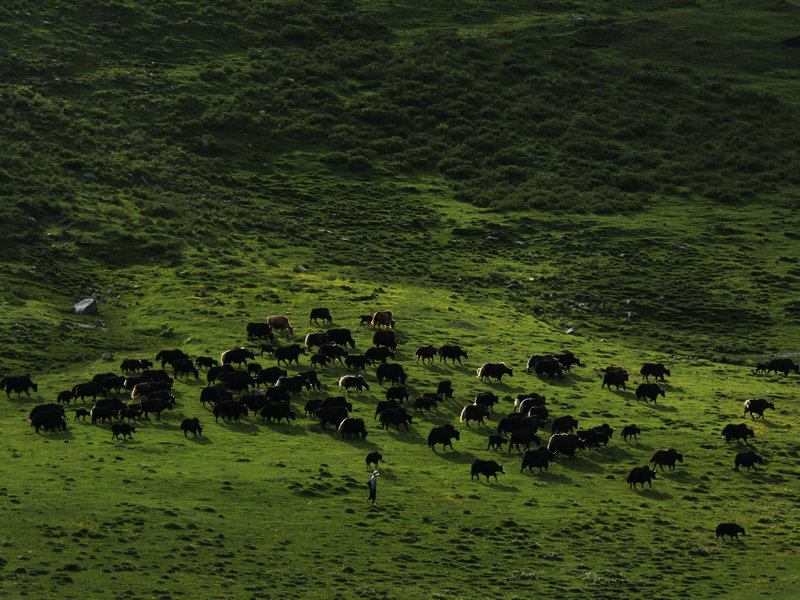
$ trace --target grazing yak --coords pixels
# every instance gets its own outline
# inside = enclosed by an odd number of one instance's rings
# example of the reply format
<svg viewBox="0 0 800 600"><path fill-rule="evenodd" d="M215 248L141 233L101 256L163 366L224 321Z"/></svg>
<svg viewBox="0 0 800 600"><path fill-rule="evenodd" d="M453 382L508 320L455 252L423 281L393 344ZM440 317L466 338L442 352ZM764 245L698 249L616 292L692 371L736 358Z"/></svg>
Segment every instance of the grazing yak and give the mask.
<svg viewBox="0 0 800 600"><path fill-rule="evenodd" d="M618 391L621 384L623 390L626 389L626 383L629 377L629 372L624 368L617 366L613 366L605 368L601 389L608 385L610 390L611 384L615 386Z"/></svg>
<svg viewBox="0 0 800 600"><path fill-rule="evenodd" d="M306 335L304 342L305 347L310 348L316 346L318 347L329 343L330 341L327 333L321 332L311 332Z"/></svg>
<svg viewBox="0 0 800 600"><path fill-rule="evenodd" d="M735 523L720 523L716 528L716 535L715 540L722 536L723 542L726 535L733 539L738 539L738 534L746 535L744 528Z"/></svg>
<svg viewBox="0 0 800 600"><path fill-rule="evenodd" d="M74 416L74 420L76 421L81 420L84 422L86 421L86 417L90 416L90 412L85 409L82 408L80 409L75 410Z"/></svg>
<svg viewBox="0 0 800 600"><path fill-rule="evenodd" d="M67 430L67 424L62 411L52 409L43 409L30 417L31 425L38 435L40 428L46 433L54 433Z"/></svg>
<svg viewBox="0 0 800 600"><path fill-rule="evenodd" d="M423 396L415 398L413 405L415 411L424 410L429 413L431 408L437 408L440 398L431 392L426 392Z"/></svg>
<svg viewBox="0 0 800 600"><path fill-rule="evenodd" d="M312 308L310 312L309 325L313 321L316 325L320 319L321 320L328 323L332 323L332 317L328 308L323 307L321 308Z"/></svg>
<svg viewBox="0 0 800 600"><path fill-rule="evenodd" d="M153 364L152 362L146 359L130 359L126 358L121 361L120 368L123 373L129 373L138 372L144 369L152 368Z"/></svg>
<svg viewBox="0 0 800 600"><path fill-rule="evenodd" d="M555 459L555 455L546 448L544 447L540 447L533 450L527 450L522 459L520 473L524 472L524 467L528 467L531 474L533 467L538 467L541 473L543 469L548 471L549 463Z"/></svg>
<svg viewBox="0 0 800 600"><path fill-rule="evenodd" d="M551 379L556 375L562 379L565 368L558 360L552 359L547 359L545 360L539 360L534 367L537 377L542 378L546 373Z"/></svg>
<svg viewBox="0 0 800 600"><path fill-rule="evenodd" d="M244 395L239 398L239 402L247 407L250 412L257 413L267 404L271 403L271 399L267 397L266 390L254 390L249 393Z"/></svg>
<svg viewBox="0 0 800 600"><path fill-rule="evenodd" d="M484 424L484 419L489 418L489 410L483 405L470 404L465 406L462 410L460 416L460 422L465 422L469 428L470 424L470 421L477 421L478 424Z"/></svg>
<svg viewBox="0 0 800 600"><path fill-rule="evenodd" d="M274 341L274 335L269 324L265 322L251 322L246 325L247 341L265 340Z"/></svg>
<svg viewBox="0 0 800 600"><path fill-rule="evenodd" d="M519 408L524 401L529 401L528 406L544 406L546 403L546 397L537 393L531 392L529 393L522 393L517 396L514 401L515 405L515 408L519 409Z"/></svg>
<svg viewBox="0 0 800 600"><path fill-rule="evenodd" d="M624 426L621 433L622 437L627 442L631 436L638 442L638 436L641 432L640 428L634 424Z"/></svg>
<svg viewBox="0 0 800 600"><path fill-rule="evenodd" d="M209 385L215 383L219 375L224 372L230 372L235 370L234 366L229 364L227 365L217 365L210 367L206 374L206 380Z"/></svg>
<svg viewBox="0 0 800 600"><path fill-rule="evenodd" d="M613 431L607 423L587 430L578 430L576 434L583 444L584 448L599 448L600 444L606 445L613 435Z"/></svg>
<svg viewBox="0 0 800 600"><path fill-rule="evenodd" d="M526 416L538 416L541 420L543 422L547 421L549 416L549 412L546 406L539 404L537 400L533 398L527 398L522 400L517 407L519 414Z"/></svg>
<svg viewBox="0 0 800 600"><path fill-rule="evenodd" d="M541 440L531 429L519 428L511 432L509 443L508 452L511 452L512 447L516 447L517 451L521 453L521 445L525 446L526 450L530 450L530 443L535 442L537 446L541 446Z"/></svg>
<svg viewBox="0 0 800 600"><path fill-rule="evenodd" d="M345 347L348 345L353 349L355 346L355 341L349 328L333 328L326 331L328 338L331 343L335 343Z"/></svg>
<svg viewBox="0 0 800 600"><path fill-rule="evenodd" d="M276 366L273 366L260 370L254 377L253 385L258 386L262 384L275 385L280 378L287 376L288 372L280 367Z"/></svg>
<svg viewBox="0 0 800 600"><path fill-rule="evenodd" d="M636 398L639 402L643 397L646 403L651 400L655 404L659 395L665 398L665 390L656 383L641 383L636 390Z"/></svg>
<svg viewBox="0 0 800 600"><path fill-rule="evenodd" d="M372 318L372 314L367 314L365 315L360 315L359 318L359 327L366 324L367 325L371 324Z"/></svg>
<svg viewBox="0 0 800 600"><path fill-rule="evenodd" d="M379 311L375 312L371 319L370 324L374 327L388 327L394 328L396 321L393 317L392 311L388 310L386 311Z"/></svg>
<svg viewBox="0 0 800 600"><path fill-rule="evenodd" d="M397 408L399 405L397 401L393 399L387 400L378 401L373 418L377 418L383 411L388 409Z"/></svg>
<svg viewBox="0 0 800 600"><path fill-rule="evenodd" d="M79 397L83 403L86 397L91 397L94 402L98 396L106 396L106 391L101 384L92 381L78 384L73 387L71 391L73 397L76 401Z"/></svg>
<svg viewBox="0 0 800 600"><path fill-rule="evenodd" d="M393 386L387 389L385 396L386 400L395 400L401 403L401 404L405 401L409 400L410 396L408 391L405 386L399 385L401 386Z"/></svg>
<svg viewBox="0 0 800 600"><path fill-rule="evenodd" d="M209 386L202 389L200 395L200 400L203 406L207 403L213 406L215 404L219 402L233 400L232 392L222 384L218 384L213 386Z"/></svg>
<svg viewBox="0 0 800 600"><path fill-rule="evenodd" d="M489 436L487 450L491 449L496 450L501 450L508 440L502 435L493 434Z"/></svg>
<svg viewBox="0 0 800 600"><path fill-rule="evenodd" d="M273 330L277 330L283 332L287 330L289 334L293 334L293 327L290 322L288 317L281 315L273 315L267 317L267 323Z"/></svg>
<svg viewBox="0 0 800 600"><path fill-rule="evenodd" d="M245 391L254 386L254 381L252 376L247 371L241 370L235 370L233 371L223 372L217 377L218 382L223 385L229 390L239 392Z"/></svg>
<svg viewBox="0 0 800 600"><path fill-rule="evenodd" d="M437 395L451 399L454 392L452 386L452 382L449 380L443 380L438 383L437 388Z"/></svg>
<svg viewBox="0 0 800 600"><path fill-rule="evenodd" d="M654 464L654 469L658 466L663 472L664 468L664 465L668 466L669 470L674 470L676 467L676 462L683 462L683 454L674 449L662 450L658 450L654 455L649 462Z"/></svg>
<svg viewBox="0 0 800 600"><path fill-rule="evenodd" d="M320 367L324 367L331 363L332 359L328 356L324 354L316 353L311 356L310 361L310 365L312 369Z"/></svg>
<svg viewBox="0 0 800 600"><path fill-rule="evenodd" d="M202 435L202 427L200 423L199 418L186 418L180 423L180 428L183 432L186 438L189 431L196 437Z"/></svg>
<svg viewBox="0 0 800 600"><path fill-rule="evenodd" d="M769 366L769 364L765 362L761 362L754 365L754 369L755 373L767 373Z"/></svg>
<svg viewBox="0 0 800 600"><path fill-rule="evenodd" d="M188 359L189 357L186 353L179 349L165 349L158 352L155 358L156 361L161 361L161 368L164 369L166 364L172 365L175 360L182 359Z"/></svg>
<svg viewBox="0 0 800 600"><path fill-rule="evenodd" d="M493 410L493 406L499 402L499 397L491 391L485 391L477 394L473 404L485 406L491 413Z"/></svg>
<svg viewBox="0 0 800 600"><path fill-rule="evenodd" d="M338 432L341 436L349 439L350 437L358 438L359 434L364 439L368 434L363 419L348 417L341 421L338 428Z"/></svg>
<svg viewBox="0 0 800 600"><path fill-rule="evenodd" d="M226 424L232 421L239 422L241 417L248 416L248 408L235 400L218 402L212 409L212 413L217 423L220 416Z"/></svg>
<svg viewBox="0 0 800 600"><path fill-rule="evenodd" d="M345 407L349 412L353 410L353 406L351 402L347 400L344 396L337 396L335 397L327 397L321 400L320 407L328 407L332 406Z"/></svg>
<svg viewBox="0 0 800 600"><path fill-rule="evenodd" d="M495 461L476 459L471 466L471 479L476 477L480 478L480 475L485 475L488 484L489 476L494 476L496 481L498 481L497 475L498 473L505 474L505 472L502 465L498 465Z"/></svg>
<svg viewBox="0 0 800 600"><path fill-rule="evenodd" d="M265 352L270 355L274 355L275 349L272 343L262 343L259 347L259 354L262 358Z"/></svg>
<svg viewBox="0 0 800 600"><path fill-rule="evenodd" d="M649 380L649 376L653 376L657 380L665 381L665 376L671 376L670 370L660 363L644 363L640 370L640 374L647 381Z"/></svg>
<svg viewBox="0 0 800 600"><path fill-rule="evenodd" d="M744 402L744 411L742 417L744 417L748 412L751 414L751 418L755 419L756 414L763 419L764 410L769 409L775 410L774 404L772 402L765 399L749 399Z"/></svg>
<svg viewBox="0 0 800 600"><path fill-rule="evenodd" d="M29 374L19 376L8 376L0 379L0 390L5 390L7 394L7 397L10 397L10 392L18 393L18 397L24 391L28 397L30 397L29 390L31 389L36 392L38 392L38 385L32 381Z"/></svg>
<svg viewBox="0 0 800 600"><path fill-rule="evenodd" d="M743 439L747 445L749 437L755 437L753 429L748 428L743 422L742 424L727 424L723 429L721 436L726 439L726 443L736 439L736 441Z"/></svg>
<svg viewBox="0 0 800 600"><path fill-rule="evenodd" d="M394 352L397 346L397 342L393 331L387 330L377 330L373 335L372 342L373 346L381 346L389 348Z"/></svg>
<svg viewBox="0 0 800 600"><path fill-rule="evenodd" d="M513 377L513 369L507 366L503 361L499 363L484 363L481 367L477 369L477 377L482 381L486 380L487 381L491 378L498 382L500 382L504 374L507 374L511 377Z"/></svg>
<svg viewBox="0 0 800 600"><path fill-rule="evenodd" d="M577 429L579 421L570 415L554 418L551 427L551 433L572 433L574 429Z"/></svg>
<svg viewBox="0 0 800 600"><path fill-rule="evenodd" d="M388 347L370 347L364 353L364 357L369 364L373 365L377 362L386 362L388 358L395 359L395 351Z"/></svg>
<svg viewBox="0 0 800 600"><path fill-rule="evenodd" d="M642 489L645 483L652 487L651 481L656 478L656 471L649 468L649 466L643 466L641 467L634 467L630 472L626 480L629 484L629 489L635 489L637 484L642 484Z"/></svg>
<svg viewBox="0 0 800 600"><path fill-rule="evenodd" d="M150 398L143 400L139 403L138 407L142 412L143 416L149 421L149 414L152 413L156 415L156 420L160 420L161 413L166 410L172 409L174 405L174 401L170 399L160 398Z"/></svg>
<svg viewBox="0 0 800 600"><path fill-rule="evenodd" d="M434 357L436 354L437 348L430 344L429 344L418 347L414 354L418 364L421 358L423 364L427 362L433 363Z"/></svg>
<svg viewBox="0 0 800 600"><path fill-rule="evenodd" d="M566 455L570 457L574 456L576 449L584 449L584 444L577 434L555 434L550 437L547 448L553 455Z"/></svg>
<svg viewBox="0 0 800 600"><path fill-rule="evenodd" d="M330 361L337 360L343 365L343 361L342 359L348 355L348 350L339 344L333 343L328 343L320 346L319 349L319 353L328 357L332 360Z"/></svg>
<svg viewBox="0 0 800 600"><path fill-rule="evenodd" d="M398 431L399 427L402 423L408 431L409 425L413 423L413 416L403 407L397 407L384 410L380 413L379 420L383 429L388 429L390 425L394 425Z"/></svg>
<svg viewBox="0 0 800 600"><path fill-rule="evenodd" d="M393 386L404 385L407 378L407 375L404 370L403 366L397 363L380 363L377 368L376 373L376 378L381 387L383 384L383 380L389 380Z"/></svg>
<svg viewBox="0 0 800 600"><path fill-rule="evenodd" d="M788 376L789 372L793 371L797 373L800 372L800 366L788 358L783 358L777 359L770 360L767 366L767 372L773 371L776 373L783 372L785 376Z"/></svg>
<svg viewBox="0 0 800 600"><path fill-rule="evenodd" d="M275 357L279 366L282 362L288 365L294 362L299 365L299 356L302 354L306 354L306 348L297 344L292 344L281 346L275 349Z"/></svg>
<svg viewBox="0 0 800 600"><path fill-rule="evenodd" d="M462 363L461 358L468 358L467 352L457 345L443 345L436 351L440 358L440 362L444 361L446 363L448 358L453 362L453 366L457 360L460 366Z"/></svg>
<svg viewBox="0 0 800 600"><path fill-rule="evenodd" d="M71 390L63 390L58 393L57 398L57 404L69 404L74 397Z"/></svg>
<svg viewBox="0 0 800 600"><path fill-rule="evenodd" d="M316 371L309 370L297 372L299 377L303 378L307 389L312 390L321 390L323 386L318 377Z"/></svg>
<svg viewBox="0 0 800 600"><path fill-rule="evenodd" d="M764 464L764 457L752 451L747 451L749 452L738 453L735 458L735 463L734 470L739 471L739 466L745 466L749 472L751 467L757 471L755 464Z"/></svg>
<svg viewBox="0 0 800 600"><path fill-rule="evenodd" d="M296 413L290 405L286 403L281 402L279 403L268 403L261 408L259 414L263 420L270 424L274 421L280 424L281 419L285 419L288 425L290 420L296 420Z"/></svg>
<svg viewBox="0 0 800 600"><path fill-rule="evenodd" d="M354 387L359 394L364 389L369 390L369 386L365 380L363 375L345 375L340 378L339 385L340 390L343 390L348 393Z"/></svg>
<svg viewBox="0 0 800 600"><path fill-rule="evenodd" d="M377 468L379 462L384 462L382 456L378 451L374 451L367 454L366 459L366 464L368 469L372 467L369 466L374 463L374 468Z"/></svg>
<svg viewBox="0 0 800 600"><path fill-rule="evenodd" d="M349 370L361 370L362 372L366 372L366 365L371 363L370 362L365 355L361 354L356 355L348 354L344 360L345 367Z"/></svg>
<svg viewBox="0 0 800 600"><path fill-rule="evenodd" d="M254 353L250 350L244 347L240 347L221 353L220 362L222 365L231 364L236 364L240 366L249 359L255 359Z"/></svg>
<svg viewBox="0 0 800 600"><path fill-rule="evenodd" d="M129 423L114 423L111 425L112 439L119 440L121 435L124 442L125 438L130 438L132 441L132 433L136 433L136 428Z"/></svg>
<svg viewBox="0 0 800 600"><path fill-rule="evenodd" d="M453 425L449 424L438 427L434 427L429 434L427 441L428 446L434 451L436 444L442 444L444 451L448 445L453 450L452 439L460 440L460 430L455 429Z"/></svg>
<svg viewBox="0 0 800 600"><path fill-rule="evenodd" d="M284 388L288 390L289 394L294 395L301 393L306 384L306 382L304 378L298 375L289 376L280 378L276 384L275 388Z"/></svg>
<svg viewBox="0 0 800 600"><path fill-rule="evenodd" d="M194 375L196 379L199 379L199 373L194 363L188 359L179 359L173 362L173 376L176 380L183 374L185 374L188 380L190 374Z"/></svg>
<svg viewBox="0 0 800 600"><path fill-rule="evenodd" d="M128 407L122 409L119 413L119 417L120 421L125 421L130 422L137 421L141 421L142 412L140 408L134 407ZM88 417L89 412L84 411ZM76 411L76 417L78 412Z"/></svg>

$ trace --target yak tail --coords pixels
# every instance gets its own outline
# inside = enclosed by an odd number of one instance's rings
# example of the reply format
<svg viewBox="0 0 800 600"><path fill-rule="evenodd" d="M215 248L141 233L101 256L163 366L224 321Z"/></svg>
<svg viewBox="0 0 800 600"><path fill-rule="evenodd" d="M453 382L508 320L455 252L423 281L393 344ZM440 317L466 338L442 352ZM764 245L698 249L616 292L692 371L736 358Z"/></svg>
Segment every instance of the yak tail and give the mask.
<svg viewBox="0 0 800 600"><path fill-rule="evenodd" d="M465 414L467 410L468 407L465 406L462 410L461 414L460 415L460 422L465 422Z"/></svg>
<svg viewBox="0 0 800 600"><path fill-rule="evenodd" d="M6 388L7 382L7 378L3 378L1 379L0 380L0 390L4 390Z"/></svg>
<svg viewBox="0 0 800 600"><path fill-rule="evenodd" d="M483 367L479 367L476 371L476 376L480 378L481 376L482 378L482 373Z"/></svg>

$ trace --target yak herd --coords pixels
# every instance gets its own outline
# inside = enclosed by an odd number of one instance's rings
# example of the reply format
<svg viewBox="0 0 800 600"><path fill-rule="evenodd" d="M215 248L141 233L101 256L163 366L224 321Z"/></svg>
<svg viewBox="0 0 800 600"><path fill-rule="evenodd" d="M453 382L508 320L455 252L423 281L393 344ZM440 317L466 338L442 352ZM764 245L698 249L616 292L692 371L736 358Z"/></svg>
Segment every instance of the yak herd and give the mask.
<svg viewBox="0 0 800 600"><path fill-rule="evenodd" d="M356 342L350 329L336 328L306 334L304 344L278 342L276 335L293 335L294 329L287 316L279 315L246 325L247 341L257 343L259 359L270 355L276 364L265 367L256 362L256 349L241 347L222 352L218 360L207 356L190 357L180 349L165 349L156 354L154 360L125 358L120 365L120 373L102 373L58 393L55 402L35 406L30 412L30 423L36 433L54 433L67 430L66 407L72 402L92 400L92 409L76 408L74 421L90 419L92 424L109 423L113 440L131 439L137 428L132 423L153 417L160 421L162 413L175 408L174 379L205 376L207 385L201 391L199 401L204 408L208 404L215 422L233 423L256 413L266 424L295 421L298 417L291 403L295 396L329 387L320 381L317 370L336 362L353 372L338 378L339 392L347 395L308 399L303 412L318 423L321 432L330 425L344 438L367 438L367 422L349 415L354 407L348 397L370 389L366 375L367 367L374 367L377 385L389 384L384 400L378 401L373 418L382 429L407 430L414 422L414 413L428 412L455 394L450 380L439 381L436 391L425 392L411 400L405 367L395 361L398 342L394 332L397 321L391 311L381 311L359 317L359 323L373 326L372 347L355 354ZM495 433L488 434L487 450L522 453L520 472L544 471L558 458L607 445L615 432L608 423L582 429L571 414L552 418L544 396L537 393L523 393L514 398L514 410L499 418ZM585 366L571 351L530 356L525 370L541 378L563 378L572 368ZM632 468L626 480L630 488L652 484L658 469L674 470L684 455L675 449L657 450L649 465ZM644 363L638 373L645 380L634 390L637 401L657 403L658 397L667 397L662 385L672 373L661 363ZM500 398L491 391L483 391L461 409L458 420L466 426L483 425L495 410ZM430 364L436 360L462 365L468 354L461 346L424 344L413 353L417 363ZM453 441L459 441L461 430L449 423L433 428L426 439L429 447L455 450ZM0 387L7 395L38 392L38 386L27 374L2 378ZM500 382L504 376L513 377L513 368L504 362L486 362L475 371L479 381ZM617 364L602 368L602 388L625 389L631 372ZM476 459L471 466L471 477L498 478L505 468L493 460ZM728 442L748 442L755 432L744 423L726 425L720 435ZM798 365L787 357L756 365L756 372L799 373ZM763 418L765 409L775 410L773 403L762 398L746 400L742 417ZM751 450L735 455L734 470L753 469L765 459ZM200 417L185 418L179 426L184 435L202 436ZM333 320L329 308L313 308L308 323L332 324ZM717 528L717 536L736 538L745 531L737 524L724 523ZM625 424L620 432L626 443L643 433L636 424ZM286 367L299 362L307 354L310 368L289 376ZM377 451L366 457L368 467L383 459ZM131 402L123 402L116 395L129 394ZM549 437L540 436L549 428Z"/></svg>

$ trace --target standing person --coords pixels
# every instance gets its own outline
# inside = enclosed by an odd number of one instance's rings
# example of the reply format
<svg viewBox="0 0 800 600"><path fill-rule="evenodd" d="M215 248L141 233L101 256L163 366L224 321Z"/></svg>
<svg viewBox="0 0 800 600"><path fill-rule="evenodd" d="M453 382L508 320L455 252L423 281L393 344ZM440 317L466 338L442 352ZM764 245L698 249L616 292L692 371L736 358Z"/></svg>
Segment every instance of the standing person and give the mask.
<svg viewBox="0 0 800 600"><path fill-rule="evenodd" d="M376 503L377 482L377 478L379 475L379 471L373 471L373 474L371 478L368 483L369 491L368 501L371 500L373 505L377 504Z"/></svg>

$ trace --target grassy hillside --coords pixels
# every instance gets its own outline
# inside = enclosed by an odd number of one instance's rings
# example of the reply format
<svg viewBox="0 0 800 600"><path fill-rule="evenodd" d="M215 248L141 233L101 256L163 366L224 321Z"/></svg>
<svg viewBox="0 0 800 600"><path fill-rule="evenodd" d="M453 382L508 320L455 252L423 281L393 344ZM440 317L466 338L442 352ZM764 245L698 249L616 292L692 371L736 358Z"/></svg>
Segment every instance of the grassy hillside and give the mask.
<svg viewBox="0 0 800 600"><path fill-rule="evenodd" d="M1 481L0 597L261 597L514 598L547 592L603 598L791 597L797 581L791 561L796 545L797 376L754 374L751 364L773 354L798 352L798 131L798 7L792 2L395 2L87 1L5 2L0 11L0 175L5 207L0 216L0 376L31 373L39 391L0 402ZM368 369L371 388L354 402L370 433L365 441L343 441L301 414L289 425L268 426L252 415L237 425L217 424L198 400L203 380L176 383L177 407L159 422L139 424L133 442L113 443L108 427L69 422L68 432L38 436L27 424L30 408L130 357L152 357L162 348L181 347L193 357L247 344L244 325L272 314L290 314L301 344L310 308L330 306L335 325L357 330L358 315L391 308L398 318L399 356L416 396L451 378L457 395L400 432L380 430L371 415L383 392ZM617 431L609 446L555 462L547 473L519 473L519 454L486 450L487 438L518 393L544 393L553 416L572 414L586 427L608 422ZM657 406L637 402L631 391L600 390L600 368L619 363L636 372L644 361L665 362L674 371ZM777 409L755 424L754 446L768 461L755 473L733 472L733 456L744 447L718 437L725 423L741 421L741 403L752 396L772 399ZM499 394L502 403L488 425L466 428L454 451L432 453L424 443L432 426L457 421L461 408L486 388ZM643 491L628 491L627 472L669 446L683 451L686 461ZM523 370L529 355L569 348L587 363L563 379L541 380ZM417 365L411 355L422 343L459 343L469 350L464 366ZM365 453L383 451L378 508L367 508ZM497 483L467 479L472 460L493 456L507 468ZM502 361L514 366L514 377L499 384L480 383L473 373L484 361ZM328 389L294 398L298 414L306 400L336 393L342 366L319 372ZM737 520L749 533L740 543L714 541L714 525ZM194 415L204 423L204 438L183 440L177 424ZM73 315L73 303L93 294L100 304L98 316ZM619 440L622 425L636 422L644 431L638 443ZM360 329L355 352L370 347L372 331Z"/></svg>

